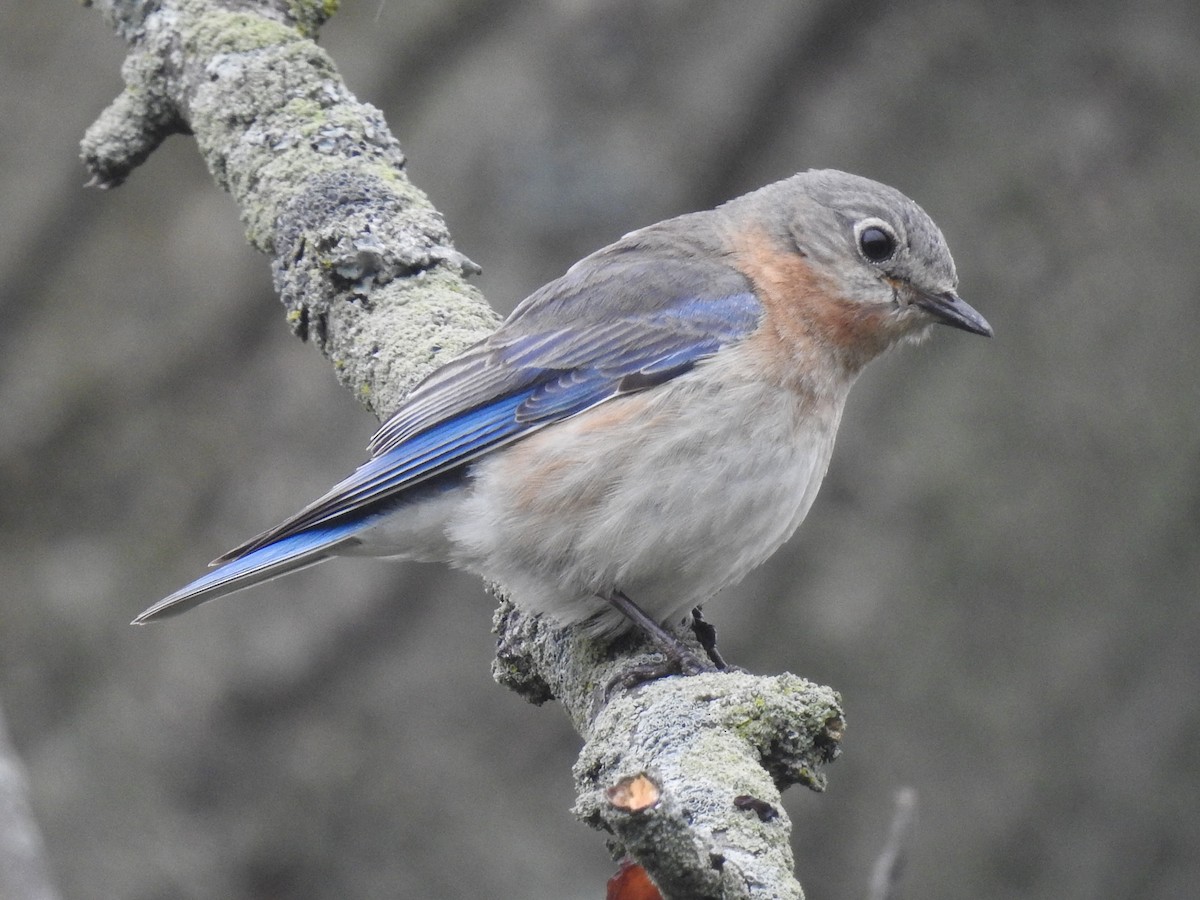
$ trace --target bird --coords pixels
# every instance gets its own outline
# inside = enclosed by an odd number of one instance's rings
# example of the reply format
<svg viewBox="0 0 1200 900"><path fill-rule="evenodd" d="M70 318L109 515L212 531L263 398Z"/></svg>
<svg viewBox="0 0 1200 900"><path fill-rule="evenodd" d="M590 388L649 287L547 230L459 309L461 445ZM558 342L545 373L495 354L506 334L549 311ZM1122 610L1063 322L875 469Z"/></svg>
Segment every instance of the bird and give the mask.
<svg viewBox="0 0 1200 900"><path fill-rule="evenodd" d="M685 214L636 230L584 258L521 302L494 332L422 380L370 440L368 461L300 512L216 559L210 571L144 610L133 623L149 622L335 557L374 556L448 563L503 586L517 606L604 639L639 630L662 643L669 627L772 556L805 519L826 473L848 392L865 365L892 347L922 340L937 323L990 338L992 326L959 296L955 265L941 230L913 200L883 183L832 169L812 168L703 211Z"/></svg>

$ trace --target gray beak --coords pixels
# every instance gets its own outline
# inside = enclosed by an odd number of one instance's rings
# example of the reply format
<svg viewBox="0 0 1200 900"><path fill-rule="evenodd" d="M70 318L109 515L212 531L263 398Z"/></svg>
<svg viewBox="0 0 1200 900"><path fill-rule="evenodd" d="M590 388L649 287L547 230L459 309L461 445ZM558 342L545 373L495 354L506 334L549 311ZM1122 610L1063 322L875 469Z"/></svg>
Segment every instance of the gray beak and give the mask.
<svg viewBox="0 0 1200 900"><path fill-rule="evenodd" d="M976 334L989 337L993 335L993 329L981 315L952 291L935 294L922 292L917 294L914 303L934 317L938 322Z"/></svg>

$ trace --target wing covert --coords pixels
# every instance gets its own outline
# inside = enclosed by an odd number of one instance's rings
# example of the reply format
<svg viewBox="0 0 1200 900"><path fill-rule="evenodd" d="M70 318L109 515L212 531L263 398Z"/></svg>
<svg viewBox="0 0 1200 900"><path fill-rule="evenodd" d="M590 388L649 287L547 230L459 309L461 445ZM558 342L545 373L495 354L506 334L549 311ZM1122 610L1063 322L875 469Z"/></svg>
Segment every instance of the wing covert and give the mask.
<svg viewBox="0 0 1200 900"><path fill-rule="evenodd" d="M298 515L230 552L217 562L228 561L300 531L357 514L367 514L409 488L461 466L497 448L624 393L640 390L678 375L726 345L742 340L757 328L763 311L746 278L725 264L694 259L602 259L602 250L528 298L493 335L442 367L421 383L371 440L372 458ZM613 291L622 292L618 302L613 302Z"/></svg>

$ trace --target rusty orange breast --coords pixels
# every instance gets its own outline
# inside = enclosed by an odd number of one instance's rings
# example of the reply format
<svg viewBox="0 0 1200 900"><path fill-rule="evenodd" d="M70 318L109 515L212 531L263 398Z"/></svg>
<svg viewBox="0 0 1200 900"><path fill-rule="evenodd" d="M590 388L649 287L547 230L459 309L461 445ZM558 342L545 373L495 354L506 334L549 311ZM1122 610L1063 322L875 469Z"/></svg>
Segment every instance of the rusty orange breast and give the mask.
<svg viewBox="0 0 1200 900"><path fill-rule="evenodd" d="M817 271L807 259L796 250L782 247L764 232L750 232L735 242L735 258L738 269L750 279L764 308L764 320L760 332L752 339L760 361L773 373L786 380L793 366L829 363L842 367L847 373L855 373L888 345L885 307L863 305L845 295L832 277Z"/></svg>

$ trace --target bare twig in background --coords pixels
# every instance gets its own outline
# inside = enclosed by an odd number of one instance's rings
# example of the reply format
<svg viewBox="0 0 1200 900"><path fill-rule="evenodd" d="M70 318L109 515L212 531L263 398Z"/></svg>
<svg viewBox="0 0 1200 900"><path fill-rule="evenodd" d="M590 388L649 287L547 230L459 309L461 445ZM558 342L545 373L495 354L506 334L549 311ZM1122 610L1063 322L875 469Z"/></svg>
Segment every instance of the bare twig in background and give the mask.
<svg viewBox="0 0 1200 900"><path fill-rule="evenodd" d="M59 896L50 879L41 835L29 806L25 772L9 740L2 712L0 710L0 897L24 900L56 900Z"/></svg>
<svg viewBox="0 0 1200 900"><path fill-rule="evenodd" d="M898 887L905 860L906 842L915 818L917 803L917 793L914 788L904 787L897 791L893 816L886 841L874 865L868 896L869 900L896 900Z"/></svg>

